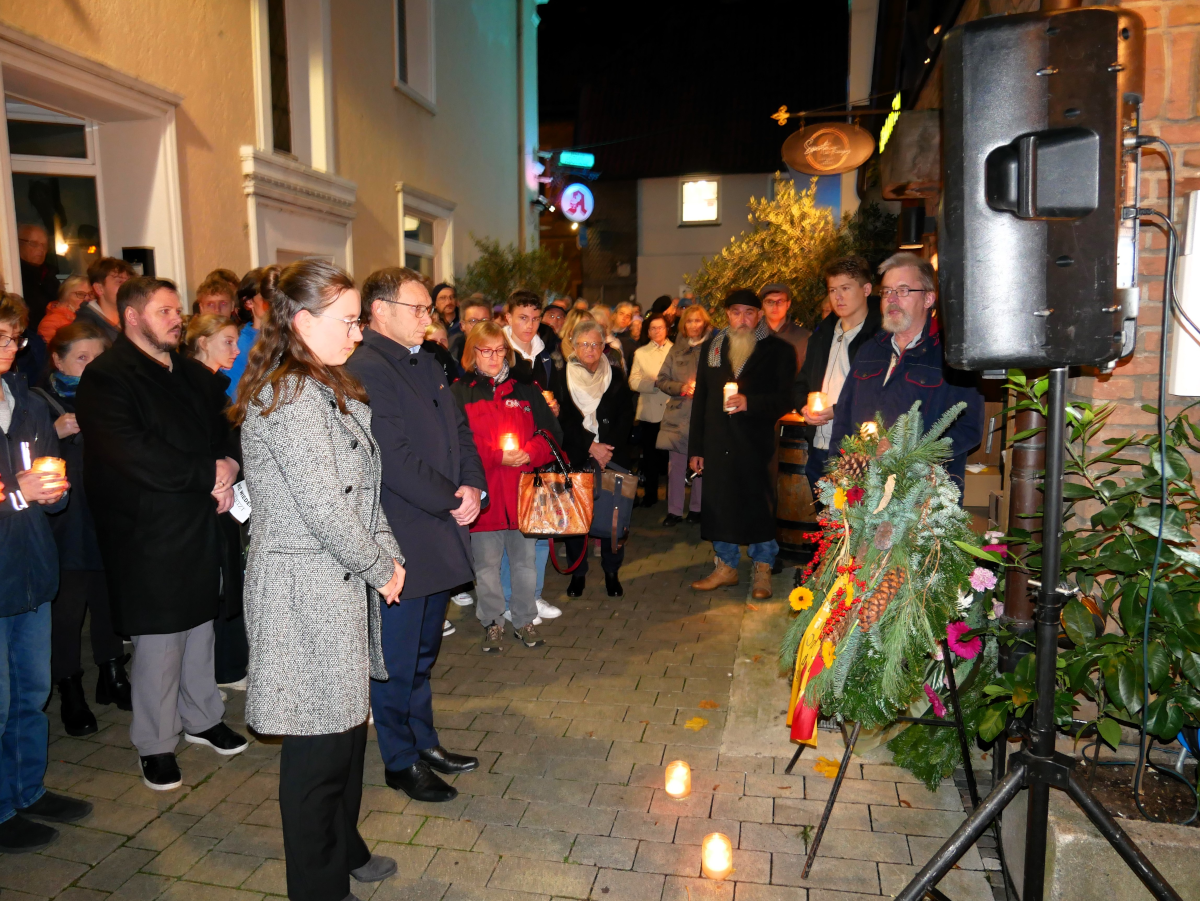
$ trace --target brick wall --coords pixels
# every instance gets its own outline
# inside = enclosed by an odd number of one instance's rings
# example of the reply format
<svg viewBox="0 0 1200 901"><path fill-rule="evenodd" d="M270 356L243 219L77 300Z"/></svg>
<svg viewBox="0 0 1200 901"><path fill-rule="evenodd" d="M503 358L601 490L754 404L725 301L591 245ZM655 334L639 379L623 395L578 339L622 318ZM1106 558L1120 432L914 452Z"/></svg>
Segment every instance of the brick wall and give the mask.
<svg viewBox="0 0 1200 901"><path fill-rule="evenodd" d="M1177 176L1177 202L1174 219L1179 224L1186 192L1200 189L1200 3L1183 0L1131 0L1120 5L1137 11L1146 21L1146 95L1142 113L1142 133L1158 135L1172 146ZM1156 402L1163 309L1163 276L1166 260L1166 238L1158 227L1143 227L1140 257L1141 305L1137 349L1131 358L1121 362L1110 376L1073 379L1069 388L1077 399L1095 402L1114 401L1117 406L1105 436L1153 429L1154 417L1140 409L1141 404ZM1142 205L1167 210L1167 159L1158 147L1143 153ZM1168 395L1168 414L1191 400Z"/></svg>

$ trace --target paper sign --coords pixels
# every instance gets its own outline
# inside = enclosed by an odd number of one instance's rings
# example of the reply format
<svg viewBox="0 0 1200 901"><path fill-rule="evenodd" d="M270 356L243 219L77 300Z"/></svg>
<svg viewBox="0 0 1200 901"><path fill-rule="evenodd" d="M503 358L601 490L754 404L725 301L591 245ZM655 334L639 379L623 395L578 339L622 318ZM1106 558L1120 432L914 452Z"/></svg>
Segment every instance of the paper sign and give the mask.
<svg viewBox="0 0 1200 901"><path fill-rule="evenodd" d="M229 511L232 516L240 523L245 523L249 518L252 512L248 490L246 486L246 482L243 480L233 485L234 498L234 502Z"/></svg>

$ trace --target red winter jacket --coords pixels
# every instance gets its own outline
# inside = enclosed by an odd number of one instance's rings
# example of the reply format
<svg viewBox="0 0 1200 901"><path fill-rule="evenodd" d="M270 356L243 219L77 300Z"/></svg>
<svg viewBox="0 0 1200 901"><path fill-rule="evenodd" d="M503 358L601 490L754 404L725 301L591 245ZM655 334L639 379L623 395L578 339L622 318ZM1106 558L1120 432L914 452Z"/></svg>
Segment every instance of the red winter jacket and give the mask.
<svg viewBox="0 0 1200 901"><path fill-rule="evenodd" d="M471 533L518 529L518 489L521 472L529 472L552 461L553 456L545 439L534 434L537 429L546 430L561 444L561 429L537 386L511 375L497 387L491 380L472 371L452 386L452 392L468 419L485 472L488 488L487 505L470 528ZM514 434L517 446L530 454L530 462L521 468L502 465L502 435Z"/></svg>

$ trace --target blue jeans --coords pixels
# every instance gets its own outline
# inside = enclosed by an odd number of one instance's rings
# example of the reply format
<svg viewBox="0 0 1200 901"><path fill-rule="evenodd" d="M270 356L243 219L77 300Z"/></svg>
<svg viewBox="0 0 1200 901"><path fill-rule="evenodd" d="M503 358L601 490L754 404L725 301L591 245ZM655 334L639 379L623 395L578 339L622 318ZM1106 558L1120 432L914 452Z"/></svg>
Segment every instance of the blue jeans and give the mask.
<svg viewBox="0 0 1200 901"><path fill-rule="evenodd" d="M814 499L819 502L816 484L825 474L825 469L829 456L829 450L817 448L810 445L805 470L805 474L811 486Z"/></svg>
<svg viewBox="0 0 1200 901"><path fill-rule="evenodd" d="M48 760L48 719L42 710L50 696L51 603L44 603L35 610L12 616L0 617L0 823L10 819L18 808L23 809L35 803L46 792L43 782Z"/></svg>
<svg viewBox="0 0 1200 901"><path fill-rule="evenodd" d="M538 539L535 546L535 557L534 564L536 575L535 598L541 598L544 584L545 572L549 554L549 544L548 539ZM511 581L508 556L506 551L501 558L500 571L501 584L507 608L511 599Z"/></svg>
<svg viewBox="0 0 1200 901"><path fill-rule="evenodd" d="M748 549L748 554L751 560L757 563L765 563L773 567L779 548L777 541L773 540L768 542L749 544ZM713 541L715 555L731 568L736 568L740 560L740 554L739 545L727 542L721 542Z"/></svg>

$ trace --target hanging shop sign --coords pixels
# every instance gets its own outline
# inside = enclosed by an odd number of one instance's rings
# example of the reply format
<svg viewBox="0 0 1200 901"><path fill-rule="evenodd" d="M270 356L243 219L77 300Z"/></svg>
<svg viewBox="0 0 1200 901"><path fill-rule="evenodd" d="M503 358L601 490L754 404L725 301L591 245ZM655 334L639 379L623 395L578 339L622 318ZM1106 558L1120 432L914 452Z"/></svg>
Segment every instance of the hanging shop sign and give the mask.
<svg viewBox="0 0 1200 901"><path fill-rule="evenodd" d="M594 200L592 192L586 185L579 183L568 184L563 190L560 199L560 207L565 217L573 222L582 222L588 219L594 210Z"/></svg>
<svg viewBox="0 0 1200 901"><path fill-rule="evenodd" d="M831 175L854 170L863 164L871 155L874 149L874 140L868 132L858 126L842 123L825 123L806 127L792 134L783 144L782 153L783 159L792 169L811 175Z"/></svg>

